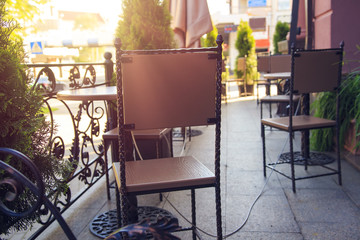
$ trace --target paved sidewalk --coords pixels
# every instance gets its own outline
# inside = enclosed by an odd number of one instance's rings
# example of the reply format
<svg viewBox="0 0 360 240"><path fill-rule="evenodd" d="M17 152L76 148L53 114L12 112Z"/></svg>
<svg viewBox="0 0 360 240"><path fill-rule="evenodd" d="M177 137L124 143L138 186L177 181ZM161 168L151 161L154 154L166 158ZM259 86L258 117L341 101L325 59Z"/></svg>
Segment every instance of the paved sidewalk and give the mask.
<svg viewBox="0 0 360 240"><path fill-rule="evenodd" d="M282 239L289 240L312 239L331 240L360 239L360 172L346 161L342 160L343 178L343 186L338 186L337 175L297 181L297 194L292 193L291 181L275 173L271 175L269 181L263 177L262 166L262 148L261 144L259 108L255 100L230 102L222 105L221 182L223 229L224 235L232 233L244 222L250 208L266 183L263 193L254 206L247 222L241 230L226 239ZM100 239L89 232L89 224L96 215L115 208L115 197L113 189L111 201L107 201L104 178L88 192L64 214L69 225L79 239ZM214 188L196 190L197 217L198 227L210 234L216 234ZM214 126L192 128L202 131L201 135L192 138L191 142L186 145L185 154L192 154L205 164L213 169L214 150ZM268 156L274 161L281 150L288 134L277 131L266 131ZM190 191L181 191L169 193L168 197L181 213L190 219ZM139 205L145 205L163 207L179 218L180 226L189 226L166 201L160 202L158 194L139 196ZM39 239L66 239L61 230L52 225ZM180 153L181 142L174 142L175 155ZM191 233L177 233L183 239L191 239ZM304 172L302 166L297 166L295 171ZM215 239L209 236L202 234L203 239ZM309 166L309 172L318 171Z"/></svg>

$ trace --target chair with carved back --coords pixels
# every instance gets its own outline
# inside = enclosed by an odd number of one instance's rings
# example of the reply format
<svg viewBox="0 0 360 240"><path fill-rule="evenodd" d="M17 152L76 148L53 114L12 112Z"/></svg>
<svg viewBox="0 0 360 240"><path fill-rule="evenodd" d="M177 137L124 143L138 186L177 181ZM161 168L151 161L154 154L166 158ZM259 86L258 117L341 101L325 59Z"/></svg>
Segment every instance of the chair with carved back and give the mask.
<svg viewBox="0 0 360 240"><path fill-rule="evenodd" d="M295 180L298 180L324 176L333 175L338 175L339 184L341 185L340 147L338 143L335 148L336 154L337 168L333 168L325 165L319 165L326 169L324 173L313 174L307 173L303 176L299 177L295 177L295 164L298 162L305 166L306 171L311 160L308 153L309 147L307 142L304 150L302 149L300 158L295 158L294 145L294 133L299 131L303 132L323 128L334 128L336 132L335 144L339 142L339 112L340 96L339 98L342 68L343 43L340 48L315 50L297 50L292 46L291 61L291 74L289 94L290 105L289 103L290 112L294 112L294 94L307 94L323 92L336 92L336 101L337 107L335 119L327 119L319 118L309 115L309 111L305 110L299 115L294 116L291 114L285 117L261 119L261 131L263 146L263 166L264 176L266 176L266 169L269 168L292 180L292 186L293 192L296 192ZM279 162L271 163L266 162L265 126L288 132L289 136L288 138L290 151L289 158ZM283 163L290 164L290 173L278 170L274 167Z"/></svg>
<svg viewBox="0 0 360 240"><path fill-rule="evenodd" d="M117 38L116 43L116 57L118 100L118 129L120 162L112 163L117 185L117 193L118 213L121 218L121 226L129 224L129 212L130 208L129 197L144 194L185 190L191 190L191 202L192 224L187 230L192 230L193 240L197 237L196 223L195 189L212 187L215 191L214 198L216 204L217 238L222 240L220 188L220 136L221 104L222 38L219 34L217 41L218 47L192 49L142 50L126 51L121 49L121 44ZM138 130L198 126L202 125L215 125L214 153L213 172L200 161L192 156L183 156L142 161L126 161L124 157L124 137L127 130Z"/></svg>

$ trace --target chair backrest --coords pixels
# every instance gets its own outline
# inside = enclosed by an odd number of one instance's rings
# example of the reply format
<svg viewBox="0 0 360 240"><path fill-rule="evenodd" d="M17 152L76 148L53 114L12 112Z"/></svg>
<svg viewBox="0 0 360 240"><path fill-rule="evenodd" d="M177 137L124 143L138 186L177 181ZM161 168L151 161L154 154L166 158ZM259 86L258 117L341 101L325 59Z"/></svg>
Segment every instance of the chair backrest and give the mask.
<svg viewBox="0 0 360 240"><path fill-rule="evenodd" d="M271 73L286 72L290 72L291 70L291 55L285 54L281 55L271 55L270 58L270 71Z"/></svg>
<svg viewBox="0 0 360 240"><path fill-rule="evenodd" d="M342 48L337 48L335 49L312 50L306 51L295 51L293 59L293 71L294 75L293 84L293 92L301 94L314 92L333 91L337 89L340 83L341 74L342 58Z"/></svg>
<svg viewBox="0 0 360 240"><path fill-rule="evenodd" d="M260 72L266 73L270 73L270 57L272 56L258 56L257 59L257 71Z"/></svg>
<svg viewBox="0 0 360 240"><path fill-rule="evenodd" d="M122 63L123 96L124 104L124 121L125 125L134 125L134 129L151 129L158 128L203 125L208 124L208 119L215 118L216 68L216 58L208 58L211 53L205 52L195 53L191 52L189 53L161 54L131 55L132 56L123 55L121 59Z"/></svg>
<svg viewBox="0 0 360 240"><path fill-rule="evenodd" d="M216 115L216 101L221 102L221 66L222 58L218 51L218 47L212 48L188 49L137 51L120 51L123 53L119 57L120 61L117 61L117 68L121 68L121 73L118 79L122 84L123 115L125 128L140 130L145 129L168 128L205 125L215 123Z"/></svg>

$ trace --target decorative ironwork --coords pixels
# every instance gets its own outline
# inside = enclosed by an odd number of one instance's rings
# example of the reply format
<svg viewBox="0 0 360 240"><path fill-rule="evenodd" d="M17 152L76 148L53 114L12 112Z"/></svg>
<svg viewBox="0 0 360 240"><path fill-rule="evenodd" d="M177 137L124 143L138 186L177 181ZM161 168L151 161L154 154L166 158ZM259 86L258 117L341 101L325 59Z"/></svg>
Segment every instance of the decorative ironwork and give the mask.
<svg viewBox="0 0 360 240"><path fill-rule="evenodd" d="M80 88L82 87L92 85L90 86L95 86L96 78L96 73L95 68L91 65L87 67L83 78L81 83L79 80L81 77L79 69L77 66L75 66L70 70L70 74L69 78L70 82L69 86L72 88ZM88 72L90 76L87 76Z"/></svg>
<svg viewBox="0 0 360 240"><path fill-rule="evenodd" d="M44 67L46 68L41 69L39 73L36 78L35 82L33 86L33 90L35 87L35 89L43 92L47 94L53 93L55 91L56 85L56 81L55 76L53 72L49 67ZM44 81L39 81L42 75L46 75L43 77L45 77Z"/></svg>
<svg viewBox="0 0 360 240"><path fill-rule="evenodd" d="M32 89L41 91L43 95L44 109L44 113L51 124L51 130L48 142L49 149L49 153L61 161L67 161L71 163L74 170L62 179L56 175L57 179L68 184L67 192L60 194L55 190L49 194L54 199L52 204L54 208L58 209L60 213L64 212L100 179L104 175L107 167L103 158L103 152L104 148L100 132L108 130L109 126L114 126L114 121L112 118L108 123L105 119L109 114L107 101L100 106L101 102L82 102L74 109L73 104L57 99L55 94L59 88L56 84L63 81L57 81L54 73L55 68L59 68L62 75L62 67L71 67L68 80L69 84L64 86L74 89L88 87L93 87L106 84L110 82L113 71L113 63L111 60L111 55L107 54L106 63L87 63L65 64L27 64L29 71L36 75L36 70L41 69L34 78ZM47 204L39 204L33 208L38 209L39 215L38 220L43 226L38 229L29 239L36 239L55 219L52 211ZM11 191L16 195L21 189L14 180L1 179L0 185L6 184L9 189L18 189ZM96 71L94 66L104 67L106 74L104 83L100 83L96 84ZM60 117L66 116L69 119L66 124L66 131L62 131L56 132L57 124L63 125L63 121L55 111L65 111L65 114L60 114ZM83 186L81 189L76 192L72 190L70 182L80 180ZM80 67L87 67L82 77ZM14 194L8 193L8 199L12 199Z"/></svg>

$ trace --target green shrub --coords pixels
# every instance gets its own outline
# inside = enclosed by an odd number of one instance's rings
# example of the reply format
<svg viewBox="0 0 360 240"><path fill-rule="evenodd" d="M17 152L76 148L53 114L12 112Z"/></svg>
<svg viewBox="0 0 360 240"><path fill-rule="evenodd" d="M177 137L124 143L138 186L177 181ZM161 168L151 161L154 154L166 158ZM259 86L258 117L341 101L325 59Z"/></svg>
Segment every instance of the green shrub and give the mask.
<svg viewBox="0 0 360 240"><path fill-rule="evenodd" d="M70 170L69 166L50 154L49 144L51 132L51 127L50 123L46 121L44 116L41 111L43 102L41 94L32 90L28 84L29 80L26 75L23 63L24 55L22 41L17 37L12 36L13 31L19 27L17 23L9 18L5 9L5 0L0 0L0 102L0 147L6 147L18 150L28 156L35 164L39 169L45 184L45 189L47 194L51 194L50 199L54 199L57 193L53 194L53 190L57 188L64 191L67 185L57 180L66 176ZM35 215L20 219L5 216L0 213L0 234L6 234L13 230L24 230L29 228L39 215L38 211ZM31 207L35 197L30 194L25 189L16 201L6 202L6 206L10 209L20 212ZM33 176L29 170L13 159L5 159L1 158L19 170L30 179L33 180ZM0 189L1 201L4 201L4 196L7 189L1 184ZM0 179L2 180L8 177L3 171L0 171Z"/></svg>
<svg viewBox="0 0 360 240"><path fill-rule="evenodd" d="M241 21L238 28L237 37L235 44L235 46L239 53L238 58L241 57L246 57L246 83L251 85L252 83L253 85L253 79L257 79L257 61L255 51L255 40L253 36L252 35L252 31L248 23L249 22L242 21L241 19ZM242 78L244 74L241 70L238 70L238 65L236 59L235 70L235 74L238 78Z"/></svg>
<svg viewBox="0 0 360 240"><path fill-rule="evenodd" d="M344 145L346 134L352 119L356 119L356 130L357 136L360 136L360 71L354 71L348 75L341 85L340 96L340 106L339 110L340 118L340 147ZM336 97L335 93L325 92L327 93L320 93L310 107L314 112L314 116L324 118L335 119L336 109ZM334 144L334 139L335 133L333 129L320 129L312 131L311 142L311 146L314 150L323 151L332 151ZM357 143L357 147L359 147L360 143Z"/></svg>
<svg viewBox="0 0 360 240"><path fill-rule="evenodd" d="M278 49L278 42L281 41L286 40L287 33L290 31L290 28L288 23L278 21L275 28L275 32L273 36L273 40L274 54L278 54L280 53Z"/></svg>

